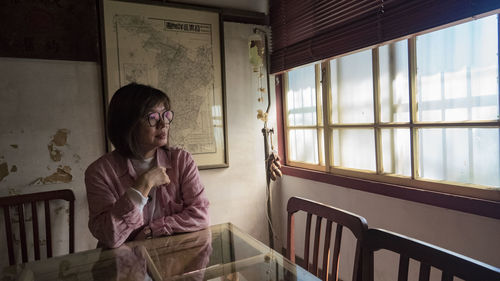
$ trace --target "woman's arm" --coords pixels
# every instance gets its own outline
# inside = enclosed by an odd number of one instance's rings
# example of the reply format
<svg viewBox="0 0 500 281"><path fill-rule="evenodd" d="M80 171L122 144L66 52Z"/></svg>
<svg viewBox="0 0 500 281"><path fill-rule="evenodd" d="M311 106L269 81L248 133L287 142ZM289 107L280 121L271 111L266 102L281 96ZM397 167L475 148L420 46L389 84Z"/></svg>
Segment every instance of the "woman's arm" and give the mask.
<svg viewBox="0 0 500 281"><path fill-rule="evenodd" d="M206 196L204 188L200 180L199 173L196 165L190 154L184 152L185 161L180 161L176 163L183 163L181 168L179 166L179 174L180 178L179 183L181 191L183 204L183 208L181 212L172 215L159 218L153 221L150 225L153 235L154 236L169 235L175 233L196 231L205 228L209 226L209 216L208 212L209 202Z"/></svg>
<svg viewBox="0 0 500 281"><path fill-rule="evenodd" d="M142 212L141 208L134 203L126 193L120 194L116 187L111 186L110 181L105 181L105 175L99 172L86 170L85 179L89 209L89 228L91 232L101 243L110 248L114 248L118 247L124 243L133 231L139 228L144 224Z"/></svg>

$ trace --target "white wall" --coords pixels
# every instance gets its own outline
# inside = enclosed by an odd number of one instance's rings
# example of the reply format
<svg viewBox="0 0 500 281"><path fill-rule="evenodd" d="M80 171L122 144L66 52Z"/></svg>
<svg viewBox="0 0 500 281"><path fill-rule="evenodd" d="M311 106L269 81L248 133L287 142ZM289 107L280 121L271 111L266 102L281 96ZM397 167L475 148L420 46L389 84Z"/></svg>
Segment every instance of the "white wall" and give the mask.
<svg viewBox="0 0 500 281"><path fill-rule="evenodd" d="M279 191L281 202L276 208L282 216L281 224L284 230L286 231L286 203L290 197L295 196L303 197L334 206L357 214L366 218L369 228L382 228L410 236L471 257L495 266L500 267L500 220L480 216L389 197L303 179L289 176L284 176L279 185ZM381 271L376 272L377 280L396 280L393 274L389 279L387 275L391 273L391 269L386 266L381 266ZM348 268L349 262L341 260L340 277L344 280L350 280L351 274ZM303 251L303 236L299 235L296 239L297 254L299 250ZM284 240L286 236L286 232L281 232ZM394 260L391 264L395 265L397 261Z"/></svg>
<svg viewBox="0 0 500 281"><path fill-rule="evenodd" d="M225 48L227 117L228 131L229 169L201 170L201 177L206 186L211 205L210 210L212 224L231 221L261 241L267 241L267 228L265 216L265 189L264 146L262 132L263 122L257 119L257 109L265 109L263 104L257 102L257 94L258 82L256 76L253 72L248 57L248 38L252 33L253 26L235 23L224 23Z"/></svg>

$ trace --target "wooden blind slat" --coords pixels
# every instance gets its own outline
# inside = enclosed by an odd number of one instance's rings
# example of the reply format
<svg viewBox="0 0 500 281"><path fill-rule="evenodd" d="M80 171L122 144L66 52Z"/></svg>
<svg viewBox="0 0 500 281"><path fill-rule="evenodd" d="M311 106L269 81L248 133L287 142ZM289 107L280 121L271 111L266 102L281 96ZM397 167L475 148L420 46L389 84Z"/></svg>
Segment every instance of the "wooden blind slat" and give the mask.
<svg viewBox="0 0 500 281"><path fill-rule="evenodd" d="M340 9L336 11L320 10L316 12L317 20L317 26L321 26L332 27L340 25L344 22L352 20L357 20L367 15L367 14L371 14L375 11L379 11L381 7L377 4L373 4L373 1L369 1L367 5L361 5L361 2L356 4L350 4L349 10Z"/></svg>
<svg viewBox="0 0 500 281"><path fill-rule="evenodd" d="M353 19L358 19L366 14L379 9L379 3L371 0L353 2L351 1L336 1L319 6L310 4L306 5L287 3L290 9L284 20L280 20L274 23L273 30L276 34L286 33L286 35L276 41L275 47L279 49L284 45L288 46L312 37L317 34L321 34L327 30L348 22Z"/></svg>
<svg viewBox="0 0 500 281"><path fill-rule="evenodd" d="M368 47L440 26L500 9L500 0L484 0L480 1L472 0L381 0L377 1L371 0L350 1L346 0L339 1L313 0L304 1L296 0L271 0L270 11L271 27L273 34L273 42L271 58L271 73L275 73L320 60L329 58L359 49Z"/></svg>
<svg viewBox="0 0 500 281"><path fill-rule="evenodd" d="M271 60L271 72L278 72L283 66L287 69L302 65L328 57L352 51L364 47L365 42L371 42L371 45L376 44L378 37L376 27L372 23L360 21L348 27L341 28L337 29L335 33L326 33L311 40L304 41L300 43L281 50L274 51ZM332 45L335 45L335 52L332 52ZM359 37L360 33L364 37Z"/></svg>

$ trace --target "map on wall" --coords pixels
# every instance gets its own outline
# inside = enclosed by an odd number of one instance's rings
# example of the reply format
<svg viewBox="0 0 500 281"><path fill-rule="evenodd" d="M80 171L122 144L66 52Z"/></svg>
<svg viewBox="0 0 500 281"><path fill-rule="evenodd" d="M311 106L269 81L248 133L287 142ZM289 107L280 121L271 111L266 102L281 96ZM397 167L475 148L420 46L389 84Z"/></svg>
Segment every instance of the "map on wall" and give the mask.
<svg viewBox="0 0 500 281"><path fill-rule="evenodd" d="M104 1L104 14L106 46L106 68L108 87L108 101L118 88L132 82L146 84L163 90L171 100L175 118L171 126L169 142L171 146L180 146L192 153L198 165L202 168L206 167L223 166L227 164L225 152L223 109L219 29L219 17L217 13L197 11L168 7L113 1Z"/></svg>

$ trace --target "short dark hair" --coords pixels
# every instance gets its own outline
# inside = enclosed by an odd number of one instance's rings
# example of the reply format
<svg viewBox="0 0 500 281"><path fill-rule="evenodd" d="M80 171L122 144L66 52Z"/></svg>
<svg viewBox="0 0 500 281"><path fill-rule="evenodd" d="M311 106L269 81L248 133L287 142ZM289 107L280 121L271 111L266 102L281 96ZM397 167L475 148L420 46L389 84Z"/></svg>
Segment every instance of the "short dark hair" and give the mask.
<svg viewBox="0 0 500 281"><path fill-rule="evenodd" d="M145 85L135 83L131 83L122 87L115 92L109 104L107 118L107 125L108 135L111 142L115 147L119 153L126 157L140 159L143 157L139 153L136 133L142 118L147 114L150 109L159 104L163 103L166 110L170 110L171 103L169 97L161 90Z"/></svg>

